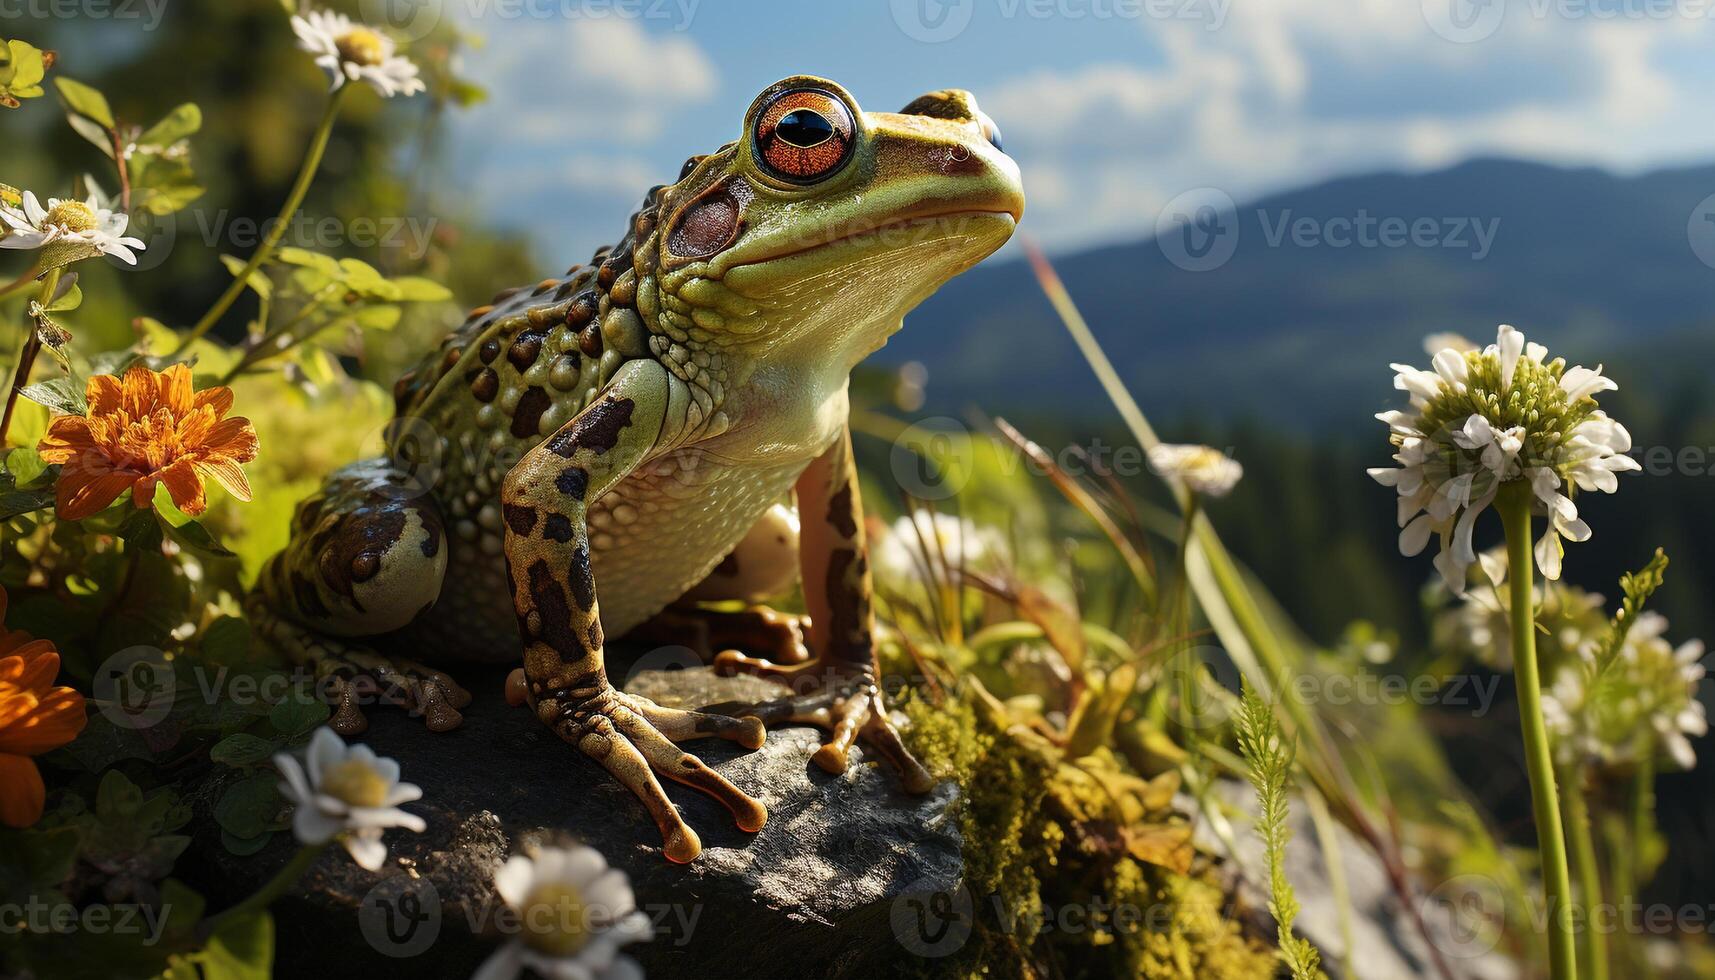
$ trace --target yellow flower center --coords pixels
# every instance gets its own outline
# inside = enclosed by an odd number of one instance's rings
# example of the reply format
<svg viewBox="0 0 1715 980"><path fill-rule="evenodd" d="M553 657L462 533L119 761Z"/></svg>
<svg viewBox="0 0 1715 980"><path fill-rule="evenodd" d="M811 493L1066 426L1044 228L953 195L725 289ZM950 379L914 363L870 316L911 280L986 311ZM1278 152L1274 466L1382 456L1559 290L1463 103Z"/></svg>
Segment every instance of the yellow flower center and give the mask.
<svg viewBox="0 0 1715 980"><path fill-rule="evenodd" d="M79 233L94 230L97 225L95 212L85 203L73 200L65 200L56 203L47 213L47 223L60 226L73 233Z"/></svg>
<svg viewBox="0 0 1715 980"><path fill-rule="evenodd" d="M388 787L387 783L375 769L357 760L346 760L332 767L324 773L320 789L354 807L378 807L384 804Z"/></svg>
<svg viewBox="0 0 1715 980"><path fill-rule="evenodd" d="M583 898L577 890L562 882L546 882L537 885L526 897L521 909L522 927L521 938L538 952L555 957L566 957L578 952L590 939Z"/></svg>
<svg viewBox="0 0 1715 980"><path fill-rule="evenodd" d="M357 27L336 39L336 47L342 60L362 66L376 66L381 64L385 57L385 46L382 37L370 29Z"/></svg>

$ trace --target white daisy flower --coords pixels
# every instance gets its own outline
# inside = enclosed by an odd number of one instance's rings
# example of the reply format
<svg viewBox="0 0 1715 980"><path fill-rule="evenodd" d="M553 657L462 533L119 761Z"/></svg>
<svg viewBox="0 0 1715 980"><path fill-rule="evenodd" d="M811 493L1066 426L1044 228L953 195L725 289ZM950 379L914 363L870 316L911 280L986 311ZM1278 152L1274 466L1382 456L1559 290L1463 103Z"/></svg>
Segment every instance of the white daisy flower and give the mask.
<svg viewBox="0 0 1715 980"><path fill-rule="evenodd" d="M101 254L112 255L129 264L136 265L135 251L146 248L142 240L124 235L129 223L128 214L101 206L98 197L92 194L86 200L50 198L44 208L33 192L25 191L18 207L0 205L0 248L43 250L42 265L46 268L56 268Z"/></svg>
<svg viewBox="0 0 1715 980"><path fill-rule="evenodd" d="M642 980L642 969L631 959L617 953L620 946L652 938L653 928L647 916L636 909L635 898L624 872L609 867L601 854L590 847L578 846L540 848L533 857L514 855L494 874L494 888L508 907L518 932L480 966L471 980L512 980L526 968L551 980Z"/></svg>
<svg viewBox="0 0 1715 980"><path fill-rule="evenodd" d="M1625 455L1632 446L1628 431L1597 408L1594 395L1617 387L1597 369L1567 367L1562 359L1547 361L1547 350L1508 325L1500 326L1495 344L1479 351L1451 342L1432 356L1432 371L1394 363L1395 387L1407 393L1411 408L1381 413L1376 418L1388 424L1398 467L1371 468L1370 476L1399 493L1400 550L1408 556L1420 553L1434 534L1442 547L1435 563L1448 585L1462 596L1468 570L1477 558L1471 538L1476 519L1493 501L1501 484L1527 480L1534 494L1536 511L1547 518L1547 527L1534 552L1546 578L1560 578L1563 540L1584 541L1591 530L1580 518L1572 496L1575 490L1614 492L1619 472L1641 469L1637 461Z"/></svg>
<svg viewBox="0 0 1715 980"><path fill-rule="evenodd" d="M381 841L382 830L397 826L421 833L427 825L421 817L397 808L422 796L419 786L399 781L400 767L394 759L379 757L366 745L346 746L330 727L317 729L306 752L307 772L290 753L275 754L273 761L285 780L280 790L294 805L293 832L303 844L318 845L338 836L357 864L370 871L379 870L386 857L386 847Z"/></svg>
<svg viewBox="0 0 1715 980"><path fill-rule="evenodd" d="M1655 612L1644 612L1634 622L1614 662L1594 692L1589 683L1595 668L1592 658L1558 668L1544 699L1544 715L1564 760L1589 759L1608 764L1636 763L1640 752L1663 753L1682 769L1693 769L1697 758L1690 739L1708 734L1706 710L1698 695L1705 673L1703 644L1695 639L1675 647L1666 640L1667 620Z"/></svg>
<svg viewBox="0 0 1715 980"><path fill-rule="evenodd" d="M1212 447L1201 445L1163 444L1150 447L1147 456L1152 469L1164 478L1181 480L1193 493L1205 498L1218 498L1226 496L1241 478L1244 472L1241 464Z"/></svg>
<svg viewBox="0 0 1715 980"><path fill-rule="evenodd" d="M999 531L991 527L980 527L970 519L943 512L920 509L898 518L874 546L872 556L877 575L891 585L918 584L946 579L958 570L982 572L999 570L1007 564L1007 546Z"/></svg>
<svg viewBox="0 0 1715 980"><path fill-rule="evenodd" d="M415 63L397 54L394 41L386 35L354 22L347 15L323 10L311 10L290 19L301 49L315 56L315 63L328 73L331 83L330 90L337 90L349 80L366 82L385 98L397 94L410 95L426 89Z"/></svg>

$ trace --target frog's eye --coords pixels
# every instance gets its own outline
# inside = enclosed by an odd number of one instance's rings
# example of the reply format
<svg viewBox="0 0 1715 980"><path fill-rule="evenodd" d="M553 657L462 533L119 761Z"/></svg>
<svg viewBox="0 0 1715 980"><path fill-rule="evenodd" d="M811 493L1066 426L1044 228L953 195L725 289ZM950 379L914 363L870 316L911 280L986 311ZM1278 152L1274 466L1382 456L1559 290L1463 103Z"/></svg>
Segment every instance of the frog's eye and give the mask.
<svg viewBox="0 0 1715 980"><path fill-rule="evenodd" d="M991 120L984 117L983 128L984 135L995 149L1004 152L1003 140L999 127Z"/></svg>
<svg viewBox="0 0 1715 980"><path fill-rule="evenodd" d="M758 116L754 136L756 158L771 175L792 183L809 183L821 180L837 172L850 157L855 144L855 125L850 111L842 100L820 89L798 89L784 92L767 105Z"/></svg>

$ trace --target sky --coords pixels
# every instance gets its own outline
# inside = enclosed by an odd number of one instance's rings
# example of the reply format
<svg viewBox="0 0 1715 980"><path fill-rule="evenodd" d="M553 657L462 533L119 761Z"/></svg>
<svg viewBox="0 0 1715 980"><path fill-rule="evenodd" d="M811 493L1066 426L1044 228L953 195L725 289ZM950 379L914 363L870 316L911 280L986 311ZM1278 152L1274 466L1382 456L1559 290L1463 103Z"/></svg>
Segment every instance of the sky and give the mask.
<svg viewBox="0 0 1715 980"><path fill-rule="evenodd" d="M1337 176L1381 170L1423 171L1475 156L1501 155L1632 172L1714 159L1715 0L364 0L365 5L408 4L452 18L483 43L464 58L464 73L490 90L488 102L461 114L451 131L459 185L494 221L528 231L551 255L574 261L613 238L648 186L673 180L684 158L736 138L753 95L781 76L807 72L836 79L867 109L895 110L923 92L949 87L970 89L999 126L1024 175L1028 203L1024 230L1057 252L1148 237L1167 202L1187 191L1213 187L1239 201Z"/></svg>

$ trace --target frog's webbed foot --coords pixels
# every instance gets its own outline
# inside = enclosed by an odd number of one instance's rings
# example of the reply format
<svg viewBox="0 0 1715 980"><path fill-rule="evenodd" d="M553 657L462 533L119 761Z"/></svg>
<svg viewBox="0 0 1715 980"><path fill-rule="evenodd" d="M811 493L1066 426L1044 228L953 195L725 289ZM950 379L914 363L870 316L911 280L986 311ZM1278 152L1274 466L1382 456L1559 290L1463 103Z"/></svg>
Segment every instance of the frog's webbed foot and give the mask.
<svg viewBox="0 0 1715 980"><path fill-rule="evenodd" d="M369 725L361 706L376 703L398 706L421 719L428 731L447 732L463 723L459 709L469 705L472 696L447 674L408 659L386 657L368 650L334 643L343 649L328 649L326 644L315 657L318 684L334 702L335 712L328 725L347 738L364 732Z"/></svg>
<svg viewBox="0 0 1715 980"><path fill-rule="evenodd" d="M642 802L662 832L664 854L670 860L684 864L701 853L701 839L682 819L655 776L660 774L713 797L731 812L740 830L758 832L768 820L766 807L689 753L682 751L674 742L709 736L722 737L753 749L762 746L765 736L763 723L755 717L737 717L662 707L643 697L619 692L604 684L601 689L579 700L574 693L562 692L538 705L538 713L560 737L606 768Z"/></svg>
<svg viewBox="0 0 1715 980"><path fill-rule="evenodd" d="M836 775L848 769L850 747L859 739L889 761L899 772L905 791L915 794L927 793L935 784L935 779L912 755L891 718L879 685L867 667L823 657L797 664L780 664L728 650L716 657L718 673L747 673L783 682L795 692L787 697L742 708L740 713L756 717L766 725L789 724L811 724L830 731L830 736L812 757L817 766Z"/></svg>
<svg viewBox="0 0 1715 980"><path fill-rule="evenodd" d="M421 719L430 731L443 732L456 728L464 721L458 709L468 706L472 696L447 674L408 659L387 657L354 640L324 634L279 616L253 596L245 609L256 634L296 664L313 666L317 692L332 704L335 712L328 725L347 738L362 733L369 727L362 707L379 703L400 706Z"/></svg>
<svg viewBox="0 0 1715 980"><path fill-rule="evenodd" d="M679 644L691 648L706 660L712 660L719 651L734 649L751 651L779 664L798 664L809 660L811 655L806 640L809 623L807 616L782 612L760 603L737 609L712 608L692 602L681 602L665 609L627 634L628 640L651 645Z"/></svg>

